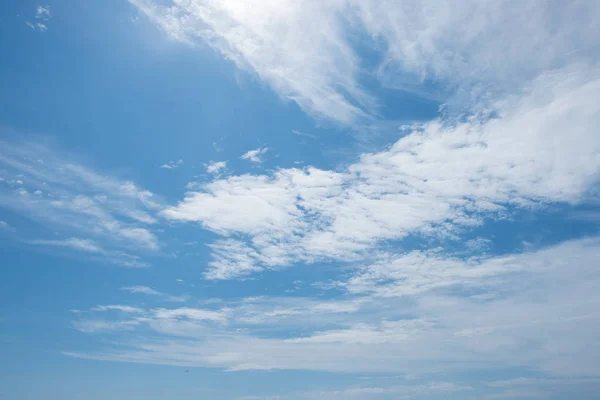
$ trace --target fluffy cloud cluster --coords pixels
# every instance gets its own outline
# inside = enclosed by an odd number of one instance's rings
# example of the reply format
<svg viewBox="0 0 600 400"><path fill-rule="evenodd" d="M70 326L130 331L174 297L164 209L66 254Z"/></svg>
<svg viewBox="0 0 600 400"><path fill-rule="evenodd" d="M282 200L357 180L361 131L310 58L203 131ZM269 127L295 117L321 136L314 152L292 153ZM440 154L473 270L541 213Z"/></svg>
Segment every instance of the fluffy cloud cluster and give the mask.
<svg viewBox="0 0 600 400"><path fill-rule="evenodd" d="M277 268L297 262L338 259L352 260L372 248L378 241L403 238L410 234L452 236L461 230L481 223L484 219L508 213L513 209L539 207L549 203L578 204L598 195L594 192L600 168L600 136L595 133L600 120L600 77L595 69L580 67L543 75L536 80L520 95L510 96L495 103L495 117L474 116L464 121L450 123L437 120L414 126L411 132L384 151L362 155L359 161L339 171L322 170L310 167L305 169L281 169L270 175L241 175L215 180L190 193L177 205L164 210L161 215L172 220L199 222L206 228L222 235L223 239L212 245L215 258L206 277L218 279L229 278L268 268Z"/></svg>

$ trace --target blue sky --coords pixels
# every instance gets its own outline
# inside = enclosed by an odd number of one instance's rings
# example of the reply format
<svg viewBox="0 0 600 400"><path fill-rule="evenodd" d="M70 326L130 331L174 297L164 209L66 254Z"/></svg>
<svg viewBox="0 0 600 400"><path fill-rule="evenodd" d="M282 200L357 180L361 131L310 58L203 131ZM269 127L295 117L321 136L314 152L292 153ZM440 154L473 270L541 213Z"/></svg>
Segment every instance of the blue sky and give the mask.
<svg viewBox="0 0 600 400"><path fill-rule="evenodd" d="M88 2L9 0L0 4L0 390L5 399L213 399L217 400L592 399L600 388L600 295L600 134L600 5L590 1L541 2L483 1L362 1L112 0Z"/></svg>

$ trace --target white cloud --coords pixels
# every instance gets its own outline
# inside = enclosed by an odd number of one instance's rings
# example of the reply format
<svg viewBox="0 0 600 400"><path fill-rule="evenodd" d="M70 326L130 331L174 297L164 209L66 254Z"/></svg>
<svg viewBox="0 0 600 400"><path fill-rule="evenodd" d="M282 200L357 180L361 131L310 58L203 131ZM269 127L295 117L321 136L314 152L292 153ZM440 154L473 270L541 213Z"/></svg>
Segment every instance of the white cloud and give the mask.
<svg viewBox="0 0 600 400"><path fill-rule="evenodd" d="M228 279L299 263L326 261L361 261L331 286L345 292L340 301L269 298L224 301L221 308L160 308L144 310L126 305L98 306L90 310L108 319L82 319L74 325L83 332L135 331L136 339L98 353L69 355L123 361L238 369L297 369L352 372L365 371L428 372L433 364L445 370L518 367L549 375L598 375L598 301L598 238L584 239L533 252L496 257L478 255L468 260L439 250L409 251L400 255L383 252L378 244L415 235L453 237L489 218L510 215L513 209L536 209L552 203L575 206L593 198L600 168L600 75L598 71L598 5L584 2L566 2L558 13L552 4L518 5L505 1L457 3L448 1L409 2L336 0L329 2L268 1L255 4L230 0L171 0L157 4L150 0L130 0L173 38L193 44L203 41L271 86L282 97L294 101L308 113L350 125L377 114L377 103L359 83L359 76L377 77L382 86L469 105L473 99L482 101L459 120L438 119L406 128L401 139L383 151L362 155L358 161L335 170L287 168L266 174L230 176L192 187L181 202L160 212L169 220L195 222L221 236L209 246L214 256L205 275L207 279ZM93 235L94 239L39 240L37 244L72 248L92 254L111 255L120 246L155 251L161 246L148 227L161 207L152 194L129 182L103 177L42 147L1 144L0 164L11 173L27 176L0 188L0 204L25 215ZM362 59L351 43L358 37L377 44L380 61ZM142 285L121 289L170 301L186 300ZM416 387L420 392L470 390L455 383L433 383ZM348 389L345 394L396 394L394 387ZM241 159L261 163L267 147L249 151ZM490 242L483 238L464 243L472 252L481 252ZM227 167L224 161L206 165L207 172L217 174ZM175 169L184 161L170 161L161 168ZM53 198L30 195L42 190ZM296 330L281 331L295 323Z"/></svg>
<svg viewBox="0 0 600 400"><path fill-rule="evenodd" d="M34 30L38 30L41 32L46 32L48 29L47 25L42 22L47 22L51 17L50 6L44 6L38 5L36 9L35 18L36 22L34 23L27 21L25 22L27 26Z"/></svg>
<svg viewBox="0 0 600 400"><path fill-rule="evenodd" d="M147 226L157 222L153 214L161 207L152 193L140 188L132 182L121 180L98 173L74 161L75 156L63 152L40 141L24 138L9 140L15 137L11 132L6 132L4 139L0 145L0 167L9 175L9 179L0 183L0 206L29 218L67 236L88 238L104 249L107 256L127 252L154 252L160 249L159 239ZM128 260L124 260L128 265L143 264L136 256Z"/></svg>
<svg viewBox="0 0 600 400"><path fill-rule="evenodd" d="M593 21L600 12L599 6L577 2L566 2L560 13L550 4L521 4L517 7L510 1L473 1L461 2L459 8L456 1L450 0L436 1L422 1L416 7L408 2L380 1L356 1L357 13L367 32L384 43L385 58L378 68L378 76L384 85L409 90L420 90L424 81L431 80L439 82L444 86L465 91L491 89L495 91L517 88L543 71L560 68L577 61L598 61L598 43L593 39L600 31ZM436 91L441 91L440 86L436 85Z"/></svg>
<svg viewBox="0 0 600 400"><path fill-rule="evenodd" d="M199 309L189 308L167 309L162 308L153 310L155 316L159 319L171 319L186 318L192 320L206 320L219 322L223 322L227 319L226 313L220 311L216 311Z"/></svg>
<svg viewBox="0 0 600 400"><path fill-rule="evenodd" d="M552 203L580 204L593 196L591 190L598 181L600 139L595 128L600 122L600 76L595 68L581 67L548 74L536 80L519 96L510 96L495 103L495 118L473 117L462 122L450 123L439 120L413 126L413 130L384 151L362 155L359 161L337 171L315 169L280 169L269 175L240 175L215 180L189 193L178 205L166 208L161 215L172 220L197 222L224 237L212 245L215 259L207 276L215 279L230 278L269 268L277 268L296 262L314 262L318 260L351 260L361 257L381 240L405 238L409 234L446 236L453 237L462 230L482 223L485 219L506 215L516 208L533 209Z"/></svg>
<svg viewBox="0 0 600 400"><path fill-rule="evenodd" d="M551 4L523 3L516 6L511 0L497 1L492 0L459 2L451 0L431 0L415 3L390 0L278 1L260 2L260 8L253 2L202 0L129 0L173 39L191 44L205 43L235 63L239 68L253 73L282 97L296 102L305 112L347 124L377 114L378 108L373 96L359 82L361 76L375 77L383 87L399 89L442 100L453 98L484 101L489 93L500 93L517 88L543 71L563 67L573 62L597 62L599 28L596 22L600 12L600 8L596 2L565 2L559 11ZM365 57L355 44L360 36L360 44L375 49L376 57Z"/></svg>
<svg viewBox="0 0 600 400"><path fill-rule="evenodd" d="M471 239L465 242L465 245L468 250L475 252L485 252L491 246L492 242L490 239L488 239L481 237L477 237L479 238Z"/></svg>
<svg viewBox="0 0 600 400"><path fill-rule="evenodd" d="M126 287L122 287L121 290L127 291L133 293L140 293L150 295L158 296L162 296L163 294L148 287L144 286L130 286Z"/></svg>
<svg viewBox="0 0 600 400"><path fill-rule="evenodd" d="M267 153L268 149L269 148L265 147L263 148L259 148L254 150L250 150L241 156L241 159L247 160L251 162L259 164L263 161L261 157L263 155Z"/></svg>
<svg viewBox="0 0 600 400"><path fill-rule="evenodd" d="M217 174L226 169L227 165L227 161L221 161L217 162L213 162L206 165L206 169L208 173L213 174Z"/></svg>
<svg viewBox="0 0 600 400"><path fill-rule="evenodd" d="M67 247L86 252L93 253L102 253L106 252L91 240L76 238L69 238L64 240L35 240L29 242L32 244L50 246Z"/></svg>
<svg viewBox="0 0 600 400"><path fill-rule="evenodd" d="M169 219L201 222L211 229L225 232L229 231L248 232L265 230L292 221L296 209L291 192L278 182L286 177L275 177L242 175L210 183L205 186L205 192L190 192L187 198L176 207L169 208L163 211L163 215ZM260 197L255 195L255 190L261 193ZM226 213L231 213L229 219Z"/></svg>
<svg viewBox="0 0 600 400"><path fill-rule="evenodd" d="M150 250L158 250L159 248L158 240L154 234L144 228L135 228L123 227L118 223L112 222L110 223L104 224L104 227L109 230L113 230L120 236L127 239L136 244L142 247L146 248Z"/></svg>
<svg viewBox="0 0 600 400"><path fill-rule="evenodd" d="M339 15L335 13L344 11L343 2L335 1L324 3L317 2L273 1L261 2L259 7L251 3L235 1L175 1L163 7L149 0L129 0L136 6L176 40L192 43L199 41L206 43L232 61L240 68L254 74L265 81L284 98L293 100L306 110L320 116L326 116L342 122L349 122L365 113L354 103L371 104L371 98L363 93L355 79L359 71L359 62L344 38L344 34L337 21ZM316 29L306 29L307 25L316 26Z"/></svg>
<svg viewBox="0 0 600 400"><path fill-rule="evenodd" d="M25 24L29 27L34 30L38 30L41 32L46 32L48 29L46 25L42 23L38 22L34 24L28 21L26 21Z"/></svg>
<svg viewBox="0 0 600 400"><path fill-rule="evenodd" d="M177 168L183 164L183 160L181 159L174 161L170 161L165 164L161 165L160 169L161 168L166 169L175 169Z"/></svg>
<svg viewBox="0 0 600 400"><path fill-rule="evenodd" d="M146 294L146 295L159 297L167 301L174 302L183 302L187 299L183 296L174 296L164 293L155 290L149 287L145 286L130 286L126 287L122 287L121 290L129 292L133 294Z"/></svg>
<svg viewBox="0 0 600 400"><path fill-rule="evenodd" d="M102 333L126 330L132 330L141 323L135 320L129 321L115 321L93 320L81 320L73 323L73 327L78 330L85 333Z"/></svg>
<svg viewBox="0 0 600 400"><path fill-rule="evenodd" d="M222 310L210 310L194 308L185 308L167 309L163 308L147 309L123 305L101 305L92 308L89 312L77 312L79 319L73 323L74 328L86 333L115 333L121 331L130 331L143 326L147 326L159 333L170 335L183 336L196 335L203 331L202 323L223 324L227 319L227 312ZM120 313L114 315L116 319L110 320L106 317L102 319L97 317L97 313L104 313L116 310Z"/></svg>
<svg viewBox="0 0 600 400"><path fill-rule="evenodd" d="M292 132L294 135L306 137L314 139L318 136L301 131L297 130L292 130Z"/></svg>
<svg viewBox="0 0 600 400"><path fill-rule="evenodd" d="M102 306L97 306L93 308L92 307L92 311L96 311L100 312L105 311L110 311L114 310L132 314L142 313L143 311L142 309L135 307L123 305L100 305Z"/></svg>
<svg viewBox="0 0 600 400"><path fill-rule="evenodd" d="M476 287L484 282L484 278L489 278L504 274L518 273L523 264L532 269L533 260L529 261L525 255L521 258L528 261L521 264L515 264L512 256L504 258L472 258L467 261L434 252L413 251L407 254L382 256L377 263L360 269L358 273L339 285L353 293L371 293L380 296L397 296L414 295L432 290L458 286L471 286ZM539 259L541 255L537 253L534 258Z"/></svg>
<svg viewBox="0 0 600 400"><path fill-rule="evenodd" d="M46 5L47 6L43 6L39 5L36 9L35 19L41 19L46 20L50 18L51 17L50 6Z"/></svg>
<svg viewBox="0 0 600 400"><path fill-rule="evenodd" d="M107 262L129 268L143 268L149 266L139 256L130 254L126 252L118 250L108 250L101 247L95 242L89 239L73 238L68 238L66 239L45 239L29 240L25 242L34 245L43 246L60 247L67 248L95 255L97 260Z"/></svg>
<svg viewBox="0 0 600 400"><path fill-rule="evenodd" d="M427 284L419 291L403 291L402 280L390 283L401 297L379 297L365 294L346 303L321 305L316 300L264 297L244 300L235 304L224 302L216 309L156 309L147 311L140 322L151 328L152 332L135 331L135 341L121 341L97 353L68 353L73 356L117 361L225 368L232 370L273 369L428 374L432 372L480 370L482 365L490 369L522 368L543 379L580 379L600 374L596 341L600 331L598 301L600 238L588 238L564 243L532 253L508 255L487 260L487 265L510 265L485 274L475 273L467 279L458 279L451 289ZM443 274L462 276L470 266L468 259L461 264L449 264ZM498 293L497 298L480 299L465 295L484 286L486 291ZM463 385L446 383L422 385L422 390L452 390ZM414 282L422 278L424 272L415 267L408 278ZM508 384L492 384L491 387L508 387ZM293 323L303 329L289 329ZM117 319L109 322L131 321Z"/></svg>

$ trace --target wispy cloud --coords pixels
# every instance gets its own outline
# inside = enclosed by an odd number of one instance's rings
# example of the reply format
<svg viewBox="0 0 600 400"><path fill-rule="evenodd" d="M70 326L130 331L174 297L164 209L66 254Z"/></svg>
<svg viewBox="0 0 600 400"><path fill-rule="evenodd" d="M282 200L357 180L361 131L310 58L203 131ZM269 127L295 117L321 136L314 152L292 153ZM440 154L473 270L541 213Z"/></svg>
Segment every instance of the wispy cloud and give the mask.
<svg viewBox="0 0 600 400"><path fill-rule="evenodd" d="M38 140L8 140L1 142L0 165L8 176L0 184L0 205L71 238L56 242L54 237L44 244L75 248L79 245L80 251L84 243L95 244L90 249L105 249L95 254L117 254L135 252L156 252L160 247L158 239L149 227L157 221L153 215L160 207L153 194L140 188L132 182L101 175L76 161L74 156L63 152ZM30 241L29 237L20 239Z"/></svg>
<svg viewBox="0 0 600 400"><path fill-rule="evenodd" d="M312 134L307 133L302 131L296 130L292 130L292 132L294 135L311 138L313 139L317 137L316 136Z"/></svg>
<svg viewBox="0 0 600 400"><path fill-rule="evenodd" d="M85 320L78 320L73 323L73 327L78 330L85 333L104 333L118 331L128 330L132 330L136 327L140 325L139 321L132 320L130 321L116 321L94 320L87 319Z"/></svg>
<svg viewBox="0 0 600 400"><path fill-rule="evenodd" d="M301 3L290 1L267 3L257 7L249 3L231 1L219 2L208 1L174 2L164 6L149 0L131 0L139 9L167 32L174 39L190 43L200 40L207 43L241 68L263 79L283 97L294 101L304 109L317 115L330 117L338 121L349 122L365 114L357 104L370 104L373 100L361 90L354 78L360 70L357 58L345 40L337 19L337 12L342 13L345 9L342 2L313 3ZM309 30L304 28L311 23L319 29Z"/></svg>
<svg viewBox="0 0 600 400"><path fill-rule="evenodd" d="M150 326L156 331L167 335L184 336L199 334L204 330L201 324L220 324L226 320L226 312L195 308L187 308L167 309L163 308L143 309L136 307L120 305L99 305L86 312L76 313L79 317L73 324L74 328L85 333L115 333L125 331L131 331L144 326ZM104 314L116 310L115 319L110 319Z"/></svg>
<svg viewBox="0 0 600 400"><path fill-rule="evenodd" d="M247 160L251 162L259 164L263 161L261 157L268 152L268 147L263 147L265 148L260 148L253 150L251 150L247 152L241 156L241 159Z"/></svg>
<svg viewBox="0 0 600 400"><path fill-rule="evenodd" d="M35 19L39 19L46 20L50 18L51 16L50 6L46 5L47 6L38 5L36 9Z"/></svg>
<svg viewBox="0 0 600 400"><path fill-rule="evenodd" d="M169 161L165 164L161 165L160 169L161 168L166 169L175 169L182 165L183 164L183 160L181 159L174 161Z"/></svg>
<svg viewBox="0 0 600 400"><path fill-rule="evenodd" d="M593 345L600 318L596 305L600 299L596 289L600 279L597 269L600 239L592 238L568 242L527 254L514 254L487 260L486 273L465 273L471 268L470 261L454 262L426 271L407 267L403 277L387 275L387 266L367 267L364 271L381 277L380 285L388 292L364 292L358 297L335 302L295 298L249 298L233 303L224 301L213 303L210 308L191 309L185 308L147 310L143 323L154 330L141 340L142 331L135 331L136 341L125 340L98 353L68 353L73 356L117 361L228 368L232 370L281 369L428 374L434 362L437 371L465 371L477 369L483 364L490 368L526 368L563 378L599 375L597 355ZM434 383L418 386L423 390L470 390L466 384ZM491 300L469 296L484 289L500 294ZM458 277L449 285L428 285L441 277ZM137 317L121 319L118 315L107 322L137 321ZM425 284L418 290L405 290L421 280ZM507 387L509 383L492 383L492 387ZM154 320L163 320L165 324L154 324ZM289 326L303 327L299 331Z"/></svg>
<svg viewBox="0 0 600 400"><path fill-rule="evenodd" d="M253 3L230 0L222 1L202 0L176 1L130 0L137 8L165 31L173 39L192 44L205 42L241 68L248 71L267 83L282 97L293 101L310 114L347 124L377 115L378 105L374 97L360 82L365 73L379 81L381 87L398 89L444 101L451 99L465 103L475 98L481 103L489 93L499 93L518 88L542 71L563 67L574 62L597 62L599 29L596 18L600 13L597 3L566 2L559 13L550 3L513 5L510 1L469 1L458 7L454 1L427 0L414 4L410 2L363 0L349 0L322 2L299 2L290 0L266 3L257 8ZM366 60L352 40L357 37L363 37L363 43L377 51L381 61L373 65L372 60ZM307 31L307 25L318 27Z"/></svg>
<svg viewBox="0 0 600 400"><path fill-rule="evenodd" d="M48 29L47 25L44 22L50 21L51 15L50 6L44 6L38 5L36 9L35 15L34 17L36 21L33 22L27 21L24 23L33 30L38 30L41 32L46 32Z"/></svg>
<svg viewBox="0 0 600 400"><path fill-rule="evenodd" d="M41 32L46 32L48 29L46 25L42 23L39 22L34 24L28 21L26 21L25 24L29 27L34 30L38 30Z"/></svg>
<svg viewBox="0 0 600 400"><path fill-rule="evenodd" d="M217 162L212 162L208 164L205 165L207 172L211 174L219 174L219 173L227 168L227 162L225 161L219 161Z"/></svg>
<svg viewBox="0 0 600 400"><path fill-rule="evenodd" d="M126 287L122 287L121 290L129 292L133 294L143 294L158 297L171 302L182 302L186 301L186 297L182 296L174 296L164 293L155 290L149 287L145 286L128 286Z"/></svg>
<svg viewBox="0 0 600 400"><path fill-rule="evenodd" d="M105 251L95 244L93 241L84 239L74 238L71 238L63 240L39 240L29 241L33 244L52 246L67 247L86 252L95 253L104 253Z"/></svg>
<svg viewBox="0 0 600 400"><path fill-rule="evenodd" d="M123 305L100 305L102 306L97 306L93 308L92 307L92 311L102 312L103 311L118 311L131 314L136 314L141 313L144 311L142 309L135 307Z"/></svg>
<svg viewBox="0 0 600 400"><path fill-rule="evenodd" d="M68 238L66 239L45 239L29 240L25 242L29 244L40 246L61 247L91 254L97 256L99 261L103 261L122 266L132 268L141 268L148 267L148 265L141 257L118 250L107 250L101 247L95 242L89 239L73 238Z"/></svg>

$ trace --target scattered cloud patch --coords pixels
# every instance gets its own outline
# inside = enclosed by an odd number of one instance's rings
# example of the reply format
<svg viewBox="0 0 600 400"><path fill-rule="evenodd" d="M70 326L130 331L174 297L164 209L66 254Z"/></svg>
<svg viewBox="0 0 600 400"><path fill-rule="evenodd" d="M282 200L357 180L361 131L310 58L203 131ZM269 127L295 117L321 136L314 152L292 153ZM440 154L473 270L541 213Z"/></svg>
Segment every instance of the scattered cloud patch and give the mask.
<svg viewBox="0 0 600 400"><path fill-rule="evenodd" d="M30 242L32 244L50 246L67 247L78 250L91 253L102 253L106 252L91 240L76 238L69 238L64 240L35 240Z"/></svg>
<svg viewBox="0 0 600 400"><path fill-rule="evenodd" d="M41 246L59 247L66 248L86 253L89 253L100 257L99 260L103 260L110 263L131 268L141 268L149 266L139 256L133 255L126 252L115 250L107 250L99 246L98 244L91 240L78 238L70 238L59 240L51 239L46 239L30 240L26 242L29 244Z"/></svg>
<svg viewBox="0 0 600 400"><path fill-rule="evenodd" d="M25 22L27 26L34 30L38 30L41 32L46 32L48 29L46 25L44 24L39 22L34 24L30 22L27 21Z"/></svg>
<svg viewBox="0 0 600 400"><path fill-rule="evenodd" d="M205 165L206 169L207 172L211 174L218 174L225 170L227 167L227 162L225 161L220 161L216 162L212 162L208 164Z"/></svg>
<svg viewBox="0 0 600 400"><path fill-rule="evenodd" d="M182 296L174 296L163 293L146 286L130 286L126 287L122 287L121 290L129 292L133 294L143 294L158 297L165 300L171 302L182 302L186 301L186 297Z"/></svg>
<svg viewBox="0 0 600 400"><path fill-rule="evenodd" d="M161 167L159 168L166 169L175 169L182 165L183 164L183 160L181 159L174 161L169 161L165 164L161 165Z"/></svg>
<svg viewBox="0 0 600 400"><path fill-rule="evenodd" d="M72 324L75 329L84 333L105 333L110 332L127 330L131 330L135 329L135 327L141 324L137 321L111 322L100 320L82 320L80 321L76 321Z"/></svg>
<svg viewBox="0 0 600 400"><path fill-rule="evenodd" d="M307 133L302 131L296 130L292 130L292 132L294 135L311 138L312 139L316 138L316 136L312 134Z"/></svg>
<svg viewBox="0 0 600 400"><path fill-rule="evenodd" d="M39 5L38 7L37 5L35 17L37 19L48 20L51 16L50 6L46 5L47 6L43 6Z"/></svg>
<svg viewBox="0 0 600 400"><path fill-rule="evenodd" d="M98 256L105 255L110 263L115 262L111 257L120 254L130 254L124 262L131 266L144 264L136 253L157 252L160 247L159 240L150 227L158 221L153 215L162 207L152 193L139 187L131 181L125 181L96 172L76 161L76 156L61 151L39 140L28 139L10 140L10 132L6 132L5 138L0 145L0 166L8 178L0 183L0 206L75 239L66 239L59 243L53 237L45 244L76 249L78 242L81 246L85 240L104 250L95 252ZM31 242L30 238L21 238L26 242Z"/></svg>
<svg viewBox="0 0 600 400"><path fill-rule="evenodd" d="M93 308L92 307L92 311L102 312L103 311L118 311L131 314L136 314L141 313L144 311L142 309L135 307L123 305L100 305L102 306L97 306Z"/></svg>
<svg viewBox="0 0 600 400"><path fill-rule="evenodd" d="M24 23L33 30L37 30L41 32L45 32L49 29L45 23L50 20L51 16L50 6L43 6L39 5L36 9L35 15L34 17L36 21L33 22L27 21Z"/></svg>
<svg viewBox="0 0 600 400"><path fill-rule="evenodd" d="M253 163L259 164L263 161L261 157L268 152L268 147L263 147L265 148L260 148L253 150L251 150L247 152L241 156L241 159L247 160Z"/></svg>
<svg viewBox="0 0 600 400"><path fill-rule="evenodd" d="M487 239L482 237L477 237L479 238L471 239L465 242L465 245L468 250L479 253L484 252L489 249L492 243L491 239Z"/></svg>
<svg viewBox="0 0 600 400"><path fill-rule="evenodd" d="M229 370L262 370L283 369L362 373L395 373L428 374L434 361L437 371L478 371L483 363L490 369L528 368L544 379L595 377L600 373L594 345L600 317L596 305L600 298L596 289L600 281L600 275L597 269L600 239L590 238L567 242L531 253L507 255L486 260L485 273L471 267L468 259L460 263L454 261L426 270L416 267L397 268L404 276L389 275L386 264L367 267L360 273L380 278L380 290L363 290L344 300L322 300L293 297L262 297L228 301L206 302L207 308L163 308L147 310L142 314L113 314L114 319L106 319L107 326L119 326L127 331L135 328L135 341L125 340L95 353L67 353L72 356L106 360L188 366L225 368ZM418 386L424 391L470 390L470 385L435 382ZM492 299L480 299L465 295L476 291L494 292L500 294ZM439 277L452 280L451 284L437 284ZM509 383L492 383L491 387L508 387ZM136 329L137 324L144 324L144 329ZM351 275L346 286L355 280ZM361 358L361 363L351 362Z"/></svg>

